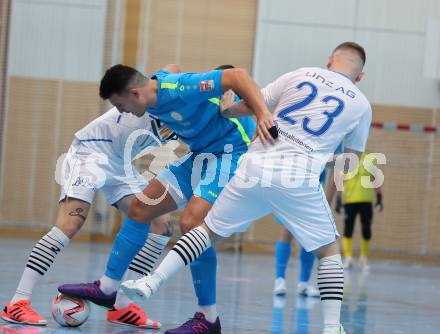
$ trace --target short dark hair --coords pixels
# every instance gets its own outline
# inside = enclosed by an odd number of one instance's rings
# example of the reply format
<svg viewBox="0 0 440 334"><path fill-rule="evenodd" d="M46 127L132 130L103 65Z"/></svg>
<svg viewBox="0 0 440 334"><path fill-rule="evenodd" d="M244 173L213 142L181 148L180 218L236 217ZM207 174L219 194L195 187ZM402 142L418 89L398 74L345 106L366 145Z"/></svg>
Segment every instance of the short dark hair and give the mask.
<svg viewBox="0 0 440 334"><path fill-rule="evenodd" d="M232 65L230 65L224 64L226 65L221 65L215 68L215 70L219 70L232 69L236 67Z"/></svg>
<svg viewBox="0 0 440 334"><path fill-rule="evenodd" d="M117 64L107 69L100 83L100 97L105 100L109 98L114 94L118 94L118 95L131 88L139 87L144 85L147 79L140 72L133 68L122 64Z"/></svg>
<svg viewBox="0 0 440 334"><path fill-rule="evenodd" d="M351 49L356 51L360 57L363 63L364 66L366 62L366 54L364 48L360 45L354 42L344 42L336 47L333 52L334 52L340 49Z"/></svg>

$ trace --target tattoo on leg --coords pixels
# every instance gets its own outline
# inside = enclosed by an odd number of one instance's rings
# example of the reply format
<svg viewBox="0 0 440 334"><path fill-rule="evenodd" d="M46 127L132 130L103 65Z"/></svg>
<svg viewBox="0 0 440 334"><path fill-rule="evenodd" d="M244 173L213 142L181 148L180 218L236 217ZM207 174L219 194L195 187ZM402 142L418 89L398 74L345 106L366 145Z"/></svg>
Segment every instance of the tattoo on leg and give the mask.
<svg viewBox="0 0 440 334"><path fill-rule="evenodd" d="M69 215L72 216L77 216L81 218L85 221L87 216L83 215L84 209L80 208L76 208L76 209L70 212Z"/></svg>

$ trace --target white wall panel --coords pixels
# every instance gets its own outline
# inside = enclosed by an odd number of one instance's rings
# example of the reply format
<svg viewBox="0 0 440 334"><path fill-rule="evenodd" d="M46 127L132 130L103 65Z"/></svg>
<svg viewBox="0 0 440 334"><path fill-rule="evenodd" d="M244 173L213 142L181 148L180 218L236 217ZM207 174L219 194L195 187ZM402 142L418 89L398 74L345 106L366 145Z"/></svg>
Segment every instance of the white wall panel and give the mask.
<svg viewBox="0 0 440 334"><path fill-rule="evenodd" d="M305 1L293 0L288 1L272 0L261 0L259 6L259 15L262 20L276 20L295 23L309 23L326 25L331 24L341 26L352 26L355 22L356 0L309 0Z"/></svg>
<svg viewBox="0 0 440 334"><path fill-rule="evenodd" d="M440 80L440 16L437 18L430 18L428 19L425 43L424 73L424 77L434 79Z"/></svg>
<svg viewBox="0 0 440 334"><path fill-rule="evenodd" d="M38 0L14 0L12 4L8 75L27 76L42 78L88 81L99 81L102 71L106 4L106 0L95 0L91 1L77 0L42 1Z"/></svg>
<svg viewBox="0 0 440 334"><path fill-rule="evenodd" d="M358 42L364 46L367 51L367 64L365 68L366 76L364 80L360 83L360 87L373 102L382 104L399 105L423 107L434 107L440 105L440 98L438 85L438 81L425 79L423 74L424 44L424 36L384 33L380 33L368 31L360 31L358 34Z"/></svg>
<svg viewBox="0 0 440 334"><path fill-rule="evenodd" d="M284 73L297 68L308 66L320 66L325 67L328 59L327 58L334 46L346 40L351 40L353 37L353 31L347 29L300 26L294 26L278 24L261 23L261 32L257 38L261 47L256 48L254 74L257 81L262 85L269 83L275 78Z"/></svg>
<svg viewBox="0 0 440 334"><path fill-rule="evenodd" d="M254 76L261 85L265 85L282 73L304 66L325 66L328 55L336 45L344 41L356 41L365 47L367 54L366 76L360 86L372 103L436 108L440 106L440 86L438 80L426 78L424 71L425 58L430 58L426 56L425 32L429 17L440 16L440 0L365 0L333 1L261 0L259 5L254 63Z"/></svg>
<svg viewBox="0 0 440 334"><path fill-rule="evenodd" d="M426 27L426 23L429 16L434 15L440 16L440 0L359 0L359 6L358 25L363 28L367 27L377 29L388 29L405 32L416 32L423 33Z"/></svg>

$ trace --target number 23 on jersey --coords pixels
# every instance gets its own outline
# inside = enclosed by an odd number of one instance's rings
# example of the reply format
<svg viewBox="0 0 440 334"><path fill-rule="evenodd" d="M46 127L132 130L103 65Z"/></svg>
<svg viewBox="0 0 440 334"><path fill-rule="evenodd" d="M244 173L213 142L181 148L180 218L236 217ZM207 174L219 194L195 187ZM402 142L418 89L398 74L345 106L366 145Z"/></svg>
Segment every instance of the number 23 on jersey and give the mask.
<svg viewBox="0 0 440 334"><path fill-rule="evenodd" d="M315 129L310 127L312 119L307 116L303 118L302 123L302 127L304 131L314 136L318 137L322 135L330 128L332 124L334 119L341 114L344 108L344 101L337 97L329 95L322 98L321 102L327 105L330 102L336 102L336 106L333 107L329 110L324 111L323 113L327 118L325 122L319 128ZM305 107L311 103L315 100L318 94L318 90L316 86L309 82L305 81L297 85L297 89L310 89L310 93L302 100L284 109L279 112L278 117L284 120L293 125L297 123L297 120L294 119L291 114L300 109Z"/></svg>

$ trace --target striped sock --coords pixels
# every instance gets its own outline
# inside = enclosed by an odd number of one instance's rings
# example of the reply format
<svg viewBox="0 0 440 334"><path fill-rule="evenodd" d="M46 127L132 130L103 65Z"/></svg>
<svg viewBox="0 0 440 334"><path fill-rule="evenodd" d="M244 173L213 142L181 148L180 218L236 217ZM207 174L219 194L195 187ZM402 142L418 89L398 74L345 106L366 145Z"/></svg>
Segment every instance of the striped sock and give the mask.
<svg viewBox="0 0 440 334"><path fill-rule="evenodd" d="M339 254L320 259L319 263L317 284L319 288L323 310L324 322L324 326L339 326L340 322L340 313L343 296L344 274L341 257Z"/></svg>
<svg viewBox="0 0 440 334"><path fill-rule="evenodd" d="M128 269L136 273L143 275L148 275L152 270L158 258L159 258L170 239L170 237L150 233L147 240L145 244L132 261ZM129 276L128 279L132 279Z"/></svg>
<svg viewBox="0 0 440 334"><path fill-rule="evenodd" d="M32 250L15 294L10 303L16 303L18 300L29 299L33 289L38 280L43 276L44 276L54 262L56 257L69 243L70 239L57 227L54 227L38 241Z"/></svg>
<svg viewBox="0 0 440 334"><path fill-rule="evenodd" d="M155 280L159 281L162 283L171 277L185 266L192 262L211 246L210 238L207 232L203 227L200 226L185 234L180 238L155 271L153 275Z"/></svg>
<svg viewBox="0 0 440 334"><path fill-rule="evenodd" d="M210 237L203 227L198 227L183 235L178 241L173 248L172 251L174 251L179 255L183 262L187 265L192 262L202 254L205 250L211 246Z"/></svg>
<svg viewBox="0 0 440 334"><path fill-rule="evenodd" d="M135 257L130 264L126 279L130 280L138 278L141 275L149 275L153 268L157 260L160 256L168 243L171 237L149 233L147 241L143 247ZM132 302L125 294L122 290L118 290L118 291L115 303L115 308L123 308L128 306Z"/></svg>

